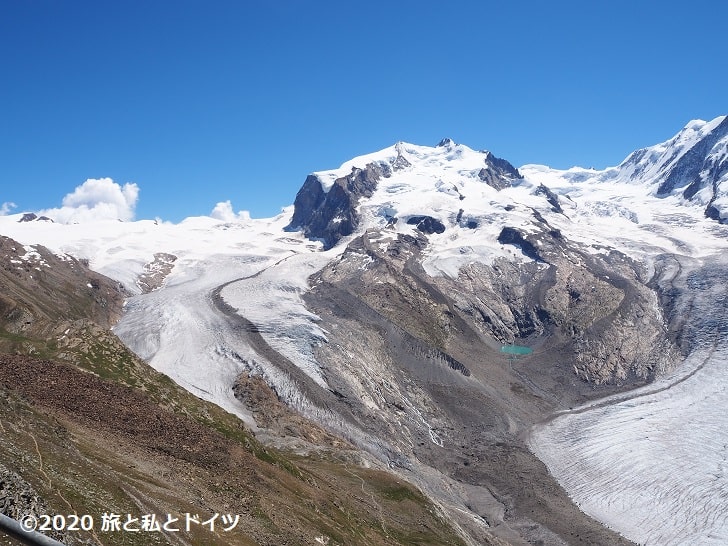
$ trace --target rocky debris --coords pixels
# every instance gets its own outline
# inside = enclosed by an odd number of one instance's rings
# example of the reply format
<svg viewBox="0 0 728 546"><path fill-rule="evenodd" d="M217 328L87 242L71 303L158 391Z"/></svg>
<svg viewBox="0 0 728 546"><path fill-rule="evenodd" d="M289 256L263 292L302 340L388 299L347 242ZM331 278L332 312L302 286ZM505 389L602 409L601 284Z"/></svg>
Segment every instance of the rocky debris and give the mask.
<svg viewBox="0 0 728 546"><path fill-rule="evenodd" d="M19 521L25 516L31 515L37 518L41 516L54 514L44 499L40 497L32 486L18 474L10 470L0 462L0 513ZM44 534L69 546L75 546L82 543L61 531L53 530Z"/></svg>
<svg viewBox="0 0 728 546"><path fill-rule="evenodd" d="M46 502L38 496L32 486L24 480L16 473L11 471L0 462L0 513L12 518L18 520L24 515L29 514L37 515L48 513L48 508Z"/></svg>
<svg viewBox="0 0 728 546"><path fill-rule="evenodd" d="M364 169L354 168L349 175L337 179L326 193L316 175L309 175L298 193L294 202L294 213L291 221L286 230L301 230L308 238L323 240L325 250L333 247L341 238L352 234L359 225L360 220L356 208L360 198L371 197L380 178L390 176L392 167L386 163L370 163ZM401 162L397 166L401 168Z"/></svg>
<svg viewBox="0 0 728 546"><path fill-rule="evenodd" d="M309 458L265 448L237 421L224 412L178 389L173 401L185 404L181 407L163 407L142 390L127 388L65 364L0 354L0 396L12 401L14 409L0 405L0 457L13 452L9 459L30 473L38 473L37 459L43 453L42 485L53 496L69 499L78 513L91 513L98 519L103 511L125 514L164 513L237 514L241 518L233 533L210 534L203 529L193 536L182 531L173 536L180 544L252 545L314 544L314 537L332 537L329 544L376 545L411 544L424 540L439 544L463 545L437 510L414 488L379 469L383 467L334 437L338 444ZM169 536L127 533L123 543L138 546L170 540ZM312 425L307 433L313 434L317 428ZM14 415L22 415L22 420L14 421ZM367 468L358 465L366 461Z"/></svg>
<svg viewBox="0 0 728 546"><path fill-rule="evenodd" d="M140 391L119 385L73 367L51 361L44 361L0 354L0 381L7 385L12 385L13 390L45 406L64 412L91 428L102 422L105 428L115 433L134 438L149 449L164 453L174 453L176 457L207 466L229 465L229 456L220 438L209 430L183 417L157 407ZM123 404L110 404L110 400L124 400Z"/></svg>
<svg viewBox="0 0 728 546"><path fill-rule="evenodd" d="M138 278L136 282L137 286L141 289L142 293L148 293L158 289L162 286L166 278L171 272L174 267L174 263L177 259L177 256L167 253L159 252L154 254L154 260L144 265L144 271Z"/></svg>
<svg viewBox="0 0 728 546"><path fill-rule="evenodd" d="M35 316L26 309L16 306L13 301L4 296L0 295L0 311L5 323L4 328L8 333L15 334L20 334L27 331L32 330L35 320Z"/></svg>
<svg viewBox="0 0 728 546"><path fill-rule="evenodd" d="M336 448L352 448L351 445L317 425L314 421L309 420L291 410L289 406L280 401L276 393L265 381L262 377L245 372L238 376L232 387L236 397L252 412L255 422L259 429L265 429L278 445L294 448L298 452L310 452Z"/></svg>
<svg viewBox="0 0 728 546"><path fill-rule="evenodd" d="M591 283L602 274L595 262L582 265L592 273L581 275L579 267L561 255L567 241L553 238L546 229L537 236L552 239L551 246L542 244L551 266L542 261L511 262L503 259L490 266L475 263L462 269L458 279L428 277L418 264L427 248L427 236L411 237L372 230L351 241L343 255L311 279L312 290L304 296L309 309L319 317L329 340L315 352L331 391L327 407L337 413L342 406L357 419L346 423L346 427L360 427L361 434L348 433L353 442L398 469L445 506L455 507L447 513L476 544L496 540L556 543L578 533L586 543L627 544L578 511L522 441L520 434L546 414L563 406L613 392L614 370L605 366L603 375L577 376L570 366L577 343L563 326L569 321L582 338L593 340L612 334L635 336L626 325L611 326L611 315L633 316L630 304L636 298L606 281L591 292ZM514 342L540 348L527 358L510 362L499 350L499 343ZM596 350L585 361L590 370L601 370ZM456 494L450 480L468 489ZM645 301L638 311L644 313L653 301ZM473 524L474 509L484 525ZM570 260L581 259L581 255L570 249ZM648 327L662 317L648 316ZM581 305L597 309L592 316ZM651 329L644 332L652 342Z"/></svg>
<svg viewBox="0 0 728 546"><path fill-rule="evenodd" d="M505 159L498 158L489 152L486 152L485 163L485 167L478 172L478 177L484 182L495 189L499 191L508 187L512 186L514 181L524 178L517 169Z"/></svg>
<svg viewBox="0 0 728 546"><path fill-rule="evenodd" d="M500 258L491 265L471 264L461 269L459 279L433 279L444 293L450 294L456 309L483 334L505 344L527 339L534 343L557 344L574 366L566 368L561 361L551 373L557 373L565 378L572 374L593 384L639 384L673 369L680 357L668 333L665 318L652 287L644 285L640 268L617 251L605 256L594 255L562 239L557 239L551 248L545 243L547 235L537 239L541 244L533 245L547 262L512 262Z"/></svg>

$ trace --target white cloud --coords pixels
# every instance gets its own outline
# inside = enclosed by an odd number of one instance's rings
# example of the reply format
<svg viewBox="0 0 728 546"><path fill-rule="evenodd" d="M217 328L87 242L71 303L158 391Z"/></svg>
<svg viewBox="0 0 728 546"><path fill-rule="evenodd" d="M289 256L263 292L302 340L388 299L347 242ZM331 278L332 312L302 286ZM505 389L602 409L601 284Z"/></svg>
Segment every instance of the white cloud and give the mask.
<svg viewBox="0 0 728 546"><path fill-rule="evenodd" d="M40 211L39 214L46 215L58 222L65 223L83 222L93 220L116 220L129 221L134 219L135 211L139 193L139 187L133 183L127 183L122 186L116 183L110 178L89 179L63 198L62 207Z"/></svg>
<svg viewBox="0 0 728 546"><path fill-rule="evenodd" d="M210 214L211 217L220 220L228 222L235 222L237 221L246 222L250 220L250 213L247 211L240 211L237 213L234 212L230 199L226 201L217 203Z"/></svg>
<svg viewBox="0 0 728 546"><path fill-rule="evenodd" d="M16 208L17 206L15 203L11 202L3 202L0 206L0 216L4 216L10 213L12 209Z"/></svg>

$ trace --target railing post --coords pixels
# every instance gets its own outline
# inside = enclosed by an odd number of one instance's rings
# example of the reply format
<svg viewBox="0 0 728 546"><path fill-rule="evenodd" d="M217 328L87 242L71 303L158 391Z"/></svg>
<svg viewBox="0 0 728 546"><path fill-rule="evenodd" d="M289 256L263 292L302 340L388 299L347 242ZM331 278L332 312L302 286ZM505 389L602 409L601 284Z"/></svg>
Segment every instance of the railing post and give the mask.
<svg viewBox="0 0 728 546"><path fill-rule="evenodd" d="M24 529L20 522L3 514L0 514L0 530L13 538L18 540L24 544L30 546L66 546L62 543L35 531L28 531Z"/></svg>

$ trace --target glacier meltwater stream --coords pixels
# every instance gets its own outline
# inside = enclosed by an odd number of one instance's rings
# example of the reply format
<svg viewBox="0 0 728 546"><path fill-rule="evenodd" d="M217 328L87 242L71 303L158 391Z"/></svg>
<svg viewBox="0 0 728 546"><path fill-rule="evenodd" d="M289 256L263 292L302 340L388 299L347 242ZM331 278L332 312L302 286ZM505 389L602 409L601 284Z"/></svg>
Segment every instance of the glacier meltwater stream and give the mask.
<svg viewBox="0 0 728 546"><path fill-rule="evenodd" d="M681 298L687 298L684 333L691 348L688 358L675 373L641 389L567 412L531 431L530 446L583 511L639 544L661 546L690 544L695 545L728 545L728 343L725 339L728 321L725 268L714 266L692 271L684 276Z"/></svg>

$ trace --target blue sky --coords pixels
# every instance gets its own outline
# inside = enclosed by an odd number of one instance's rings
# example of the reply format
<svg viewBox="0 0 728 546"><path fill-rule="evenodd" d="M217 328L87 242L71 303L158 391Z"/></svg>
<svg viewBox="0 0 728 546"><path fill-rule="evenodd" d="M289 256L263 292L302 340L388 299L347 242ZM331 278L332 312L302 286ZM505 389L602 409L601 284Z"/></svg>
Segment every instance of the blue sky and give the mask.
<svg viewBox="0 0 728 546"><path fill-rule="evenodd" d="M187 216L208 214L219 201L231 200L235 210L250 210L253 217L271 216L290 203L309 172L337 167L352 157L384 148L399 140L433 145L446 136L477 149L487 149L517 165L540 162L562 169L576 164L601 168L618 163L632 150L668 139L692 118L710 119L727 113L725 34L728 5L716 1L668 2L608 2L366 1L111 1L9 0L0 3L0 112L0 203L15 203L14 212L60 206L62 199L89 178L109 177L120 184L135 183L139 189L135 217L178 221Z"/></svg>

